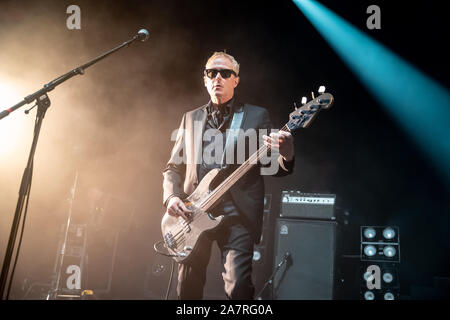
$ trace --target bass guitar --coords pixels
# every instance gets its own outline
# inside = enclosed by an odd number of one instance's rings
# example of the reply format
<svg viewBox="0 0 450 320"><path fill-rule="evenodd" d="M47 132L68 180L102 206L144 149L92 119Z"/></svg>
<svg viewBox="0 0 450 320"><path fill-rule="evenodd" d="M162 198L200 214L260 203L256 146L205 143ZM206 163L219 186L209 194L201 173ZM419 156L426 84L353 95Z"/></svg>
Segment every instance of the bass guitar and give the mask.
<svg viewBox="0 0 450 320"><path fill-rule="evenodd" d="M215 217L208 212L229 189L257 163L261 156L269 151L269 147L263 144L257 151L225 178L223 178L223 169L214 169L208 172L200 182L196 189L187 198L183 200L187 208L193 211L188 220L170 215L166 212L162 218L161 227L164 243L171 256L179 263L186 263L195 258L196 253L199 251L201 240L207 231L217 228L220 224L224 216L222 215ZM280 130L291 132L300 128L307 128L318 114L321 109L327 109L334 103L334 97L330 94L325 92L323 85L319 90L320 96L315 98L313 93L313 99L306 104L306 98L302 99L302 106L295 109L289 116L289 121ZM220 178L221 183L216 182Z"/></svg>

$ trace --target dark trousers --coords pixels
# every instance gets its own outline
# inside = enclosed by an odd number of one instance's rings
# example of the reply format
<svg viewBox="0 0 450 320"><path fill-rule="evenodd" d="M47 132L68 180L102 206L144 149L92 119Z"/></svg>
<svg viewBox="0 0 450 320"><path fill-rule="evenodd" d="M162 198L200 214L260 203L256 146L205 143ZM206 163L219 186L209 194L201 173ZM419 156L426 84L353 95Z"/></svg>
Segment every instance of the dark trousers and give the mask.
<svg viewBox="0 0 450 320"><path fill-rule="evenodd" d="M179 264L177 293L179 299L202 299L204 286L206 281L206 270L210 259L212 242L216 240L221 253L222 261L225 270L222 274L224 282L224 288L228 299L239 299L244 300L253 299L254 293L254 288L251 277L252 273L253 243L252 237L248 231L240 222L238 217L225 217L224 220L217 230L208 233L201 243L200 253L190 264Z"/></svg>

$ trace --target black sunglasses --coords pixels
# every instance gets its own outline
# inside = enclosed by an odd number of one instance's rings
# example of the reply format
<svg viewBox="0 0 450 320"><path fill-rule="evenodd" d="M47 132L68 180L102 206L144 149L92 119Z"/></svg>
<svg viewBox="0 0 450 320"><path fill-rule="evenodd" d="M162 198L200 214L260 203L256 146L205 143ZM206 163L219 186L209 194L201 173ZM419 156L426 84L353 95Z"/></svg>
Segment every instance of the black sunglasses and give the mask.
<svg viewBox="0 0 450 320"><path fill-rule="evenodd" d="M220 73L221 77L225 79L229 78L232 74L235 76L237 76L236 72L230 69L206 69L204 72L207 77L211 79L213 79L218 75L216 74Z"/></svg>

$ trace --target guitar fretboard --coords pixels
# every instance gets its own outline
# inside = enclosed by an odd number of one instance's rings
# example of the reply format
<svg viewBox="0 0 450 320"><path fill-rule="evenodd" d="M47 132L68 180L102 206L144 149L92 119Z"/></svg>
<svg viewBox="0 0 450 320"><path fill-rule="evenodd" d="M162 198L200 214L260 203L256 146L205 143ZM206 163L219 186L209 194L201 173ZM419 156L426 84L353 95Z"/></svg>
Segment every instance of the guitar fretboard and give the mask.
<svg viewBox="0 0 450 320"><path fill-rule="evenodd" d="M235 170L206 197L200 202L199 207L205 212L212 206L243 176L260 161L262 156L266 154L270 149L270 147L263 145L245 161ZM279 131L289 131L287 124Z"/></svg>

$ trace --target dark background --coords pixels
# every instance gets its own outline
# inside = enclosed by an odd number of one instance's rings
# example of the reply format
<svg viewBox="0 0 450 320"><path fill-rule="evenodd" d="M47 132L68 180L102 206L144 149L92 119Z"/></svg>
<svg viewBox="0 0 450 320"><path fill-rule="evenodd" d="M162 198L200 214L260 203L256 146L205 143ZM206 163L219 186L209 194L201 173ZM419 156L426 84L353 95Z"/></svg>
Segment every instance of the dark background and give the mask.
<svg viewBox="0 0 450 320"><path fill-rule="evenodd" d="M359 255L359 226L364 225L394 225L400 228L401 250L400 278L402 295L406 298L426 298L420 288L433 288L435 277L450 277L450 221L449 188L431 162L396 124L343 63L294 4L290 1L136 1L57 1L22 2L0 1L3 46L8 46L7 40L29 46L29 50L44 57L32 56L26 61L16 56L2 56L1 65L30 63L33 74L43 74L31 88L37 89L43 83L128 39L141 27L149 28L150 40L123 50L88 70L84 78L74 79L54 91L67 91L67 99L78 104L75 112L60 116L64 120L51 135L59 156L64 167L52 193L45 201L31 201L28 219L35 219L26 228L23 248L14 283L13 298L22 299L30 283L50 281L59 234L59 226L67 220L67 205L64 201L72 185L75 169L80 173L77 197L74 204L74 221L85 224L92 215L92 189L117 196L124 210L107 210L103 223L119 234L112 288L104 297L119 299L161 298L165 292L168 271L163 278L148 276L157 258L166 268L170 262L154 255L153 242L160 240L159 227L162 208L161 173L169 156L171 146L170 133L178 126L182 113L208 102L208 97L202 82L202 69L208 57L215 51L226 49L241 65L241 82L236 92L241 100L268 108L274 123L281 127L287 120L295 102L324 84L336 99L333 108L322 113L309 129L295 132L296 163L293 175L285 178L267 178L266 193L272 194L271 222L278 216L281 190L336 194L339 200L339 214L346 213L347 224L341 224L340 254ZM448 88L448 49L442 44L448 37L448 21L441 1L424 2L362 1L320 1L326 6L437 81ZM65 29L66 9L69 4L79 4L82 14L82 30ZM366 8L373 3L381 7L381 30L368 30ZM3 217L13 215L14 197L1 207ZM2 219L2 244L6 247L10 222ZM34 179L32 193L40 194L40 182L48 178ZM93 124L80 130L80 122ZM103 245L111 250L110 239ZM19 25L33 28L16 30ZM53 98L53 106L62 104ZM43 126L52 126L50 118ZM56 138L65 133L68 139ZM20 169L15 177L20 181ZM268 263L265 274L272 268Z"/></svg>

